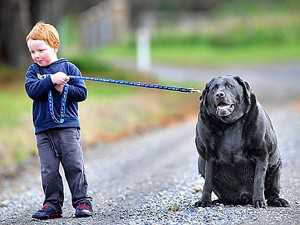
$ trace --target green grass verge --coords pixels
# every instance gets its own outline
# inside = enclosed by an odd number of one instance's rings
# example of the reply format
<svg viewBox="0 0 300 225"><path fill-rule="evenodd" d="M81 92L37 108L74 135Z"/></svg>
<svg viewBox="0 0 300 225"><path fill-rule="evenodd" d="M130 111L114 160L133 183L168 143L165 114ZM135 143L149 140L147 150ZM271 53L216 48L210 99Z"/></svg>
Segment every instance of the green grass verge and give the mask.
<svg viewBox="0 0 300 225"><path fill-rule="evenodd" d="M201 44L197 45L193 44L185 44L179 45L179 44L160 46L153 45L151 55L154 63L178 65L216 67L232 65L253 65L269 63L276 63L280 62L283 63L300 59L300 43L294 43L273 44L261 45L258 46L254 45L244 46L222 47L218 47ZM134 48L126 48L122 47L113 47L102 50L101 59L105 61L110 61L126 59L135 60L135 52Z"/></svg>
<svg viewBox="0 0 300 225"><path fill-rule="evenodd" d="M250 65L279 63L283 63L298 60L300 59L300 43L298 44L268 45L262 46L240 46L229 48L218 48L202 45L196 46L192 45L163 47L157 47L153 46L151 54L154 63L163 64L189 66L223 67L225 66L236 65ZM107 49L101 51L105 53L100 58L105 61L110 61L126 59L135 60L134 50L130 49L124 50L126 49L119 50L117 46Z"/></svg>
<svg viewBox="0 0 300 225"><path fill-rule="evenodd" d="M161 27L156 29L152 34L151 47L151 55L154 62L163 64L211 66L225 66L235 64L275 63L300 59L300 27L299 23L300 17L295 11L276 11L271 13L266 11L256 11L255 13L244 15L219 15L211 16L206 25L202 27L191 30L181 30L173 24L168 27ZM126 42L99 50L98 56L103 60L109 61L127 59L135 59L136 49L134 37Z"/></svg>

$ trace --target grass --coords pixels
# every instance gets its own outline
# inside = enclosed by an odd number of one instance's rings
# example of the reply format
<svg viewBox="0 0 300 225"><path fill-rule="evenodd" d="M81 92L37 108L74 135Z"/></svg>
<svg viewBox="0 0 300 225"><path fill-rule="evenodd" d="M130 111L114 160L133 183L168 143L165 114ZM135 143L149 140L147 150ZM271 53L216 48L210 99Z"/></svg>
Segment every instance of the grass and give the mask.
<svg viewBox="0 0 300 225"><path fill-rule="evenodd" d="M170 50L166 49L158 49L153 51L153 56L156 62L164 62L170 64L183 64L192 66L195 65L200 66L213 67L233 65L243 64L244 65L253 65L289 61L292 59L300 58L300 45L287 45L285 46L263 46L259 48L257 47L247 47L221 48L218 49L207 46L199 46L195 47L191 46L185 47L178 46L174 47ZM184 55L184 59L181 57Z"/></svg>
<svg viewBox="0 0 300 225"><path fill-rule="evenodd" d="M293 61L300 58L300 43L289 43L291 44L275 45L251 46L240 46L228 48L216 48L211 46L203 45L193 46L195 45L174 45L171 47L159 47L153 46L152 51L152 59L154 63L163 64L189 66L221 67L232 65L250 65L280 63ZM124 50L118 50L119 47L102 50L104 56L99 56L105 61L110 61L126 59L135 60L134 50L130 49Z"/></svg>
<svg viewBox="0 0 300 225"><path fill-rule="evenodd" d="M286 62L300 58L300 13L299 15L300 4L298 0L278 1L263 1L255 0L247 2L236 0L231 1L218 4L217 8L203 14L199 13L199 18L195 17L192 24L184 26L176 24L181 13L167 14L172 17L166 19L162 18L154 23L151 40L151 52L152 60L156 63L176 65L182 65L214 67L219 66L223 67L234 64L257 64ZM136 56L136 51L135 34L131 34L129 38L120 43L91 51L86 56L87 62L90 58L90 53L103 61L135 60ZM79 22L75 17L67 17L60 27L62 43L68 43L63 49L65 53L74 55L78 54L82 55L82 51L78 37L80 37L80 30L78 25L75 24Z"/></svg>
<svg viewBox="0 0 300 225"><path fill-rule="evenodd" d="M176 65L207 66L207 67L226 66L234 64L257 64L285 62L300 58L300 26L298 22L300 18L299 14L294 11L276 11L271 13L264 10L252 12L246 15L239 14L213 15L206 21L205 26L200 25L192 30L181 30L173 24L167 27L158 27L153 31L151 43L151 53L153 61L157 63ZM102 49L98 55L103 60L109 61L127 59L134 60L136 51L135 41L133 37L123 43Z"/></svg>
<svg viewBox="0 0 300 225"><path fill-rule="evenodd" d="M114 141L132 134L141 132L151 128L167 124L173 121L184 119L187 115L196 113L197 100L196 96L189 96L186 94L163 93L159 91L154 91L136 90L135 94L127 95L116 98L113 100L109 98L94 98L82 104L80 114L84 124L85 130L83 130L83 134L87 143L93 144L100 140L108 142Z"/></svg>
<svg viewBox="0 0 300 225"><path fill-rule="evenodd" d="M22 84L18 83L17 84L9 85L11 87L10 89L7 85L5 89L6 90L1 90L0 95L0 114L1 112L0 121L0 127L7 127L14 126L19 124L21 119L24 114L30 112L30 101L27 97L26 99L24 88Z"/></svg>

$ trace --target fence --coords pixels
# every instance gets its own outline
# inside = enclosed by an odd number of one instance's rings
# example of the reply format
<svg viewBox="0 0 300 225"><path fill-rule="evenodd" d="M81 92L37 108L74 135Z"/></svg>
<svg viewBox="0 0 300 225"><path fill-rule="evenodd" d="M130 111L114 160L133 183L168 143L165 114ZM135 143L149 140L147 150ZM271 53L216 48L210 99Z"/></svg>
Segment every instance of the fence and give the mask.
<svg viewBox="0 0 300 225"><path fill-rule="evenodd" d="M128 35L129 29L129 19L128 4L127 0L106 0L108 1L101 2L97 5L86 11L80 15L80 20L81 36L82 44L85 48L92 49L90 48L100 47L120 40Z"/></svg>

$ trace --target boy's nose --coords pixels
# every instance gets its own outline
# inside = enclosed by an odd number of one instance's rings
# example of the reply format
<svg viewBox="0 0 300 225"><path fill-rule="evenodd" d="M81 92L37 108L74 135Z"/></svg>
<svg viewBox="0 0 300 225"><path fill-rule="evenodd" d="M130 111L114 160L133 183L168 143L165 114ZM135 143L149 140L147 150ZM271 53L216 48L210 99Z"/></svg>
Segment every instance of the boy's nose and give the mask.
<svg viewBox="0 0 300 225"><path fill-rule="evenodd" d="M38 59L39 58L39 54L34 54L33 57L34 59Z"/></svg>

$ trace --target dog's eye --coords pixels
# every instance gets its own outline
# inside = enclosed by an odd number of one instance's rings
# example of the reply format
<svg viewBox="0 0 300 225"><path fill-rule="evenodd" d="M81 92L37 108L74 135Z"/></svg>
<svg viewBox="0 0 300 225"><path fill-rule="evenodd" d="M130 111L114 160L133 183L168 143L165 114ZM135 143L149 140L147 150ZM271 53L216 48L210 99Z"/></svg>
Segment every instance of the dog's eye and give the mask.
<svg viewBox="0 0 300 225"><path fill-rule="evenodd" d="M214 91L219 88L219 85L218 84L214 85L211 89L213 91Z"/></svg>
<svg viewBox="0 0 300 225"><path fill-rule="evenodd" d="M225 86L231 89L235 87L231 84L229 83L228 83L226 83Z"/></svg>

